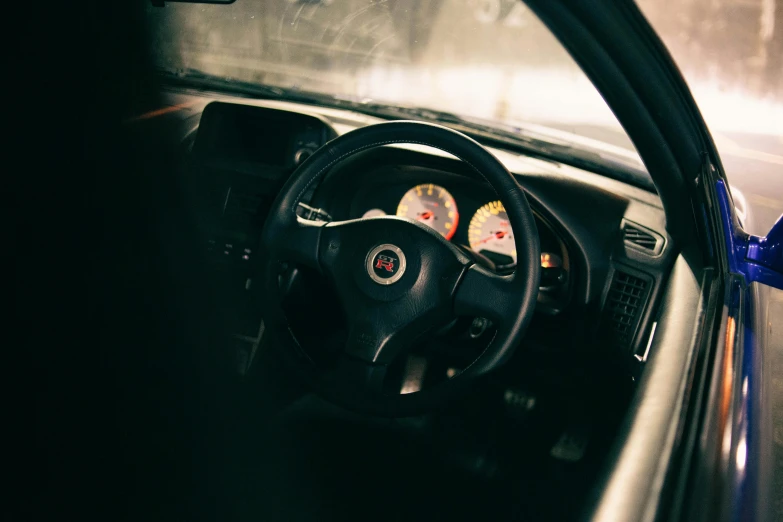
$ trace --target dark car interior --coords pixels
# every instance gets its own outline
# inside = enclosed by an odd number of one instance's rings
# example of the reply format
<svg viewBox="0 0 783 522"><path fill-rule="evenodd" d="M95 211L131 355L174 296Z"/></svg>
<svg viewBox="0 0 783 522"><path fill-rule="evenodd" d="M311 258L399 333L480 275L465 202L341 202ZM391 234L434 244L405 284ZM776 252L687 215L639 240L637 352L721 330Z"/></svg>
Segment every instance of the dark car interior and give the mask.
<svg viewBox="0 0 783 522"><path fill-rule="evenodd" d="M443 148L394 141L338 157L306 184L295 176L327 158L351 131L382 128L390 123L355 112L167 83L145 68L140 35L127 27L119 44L109 22L99 34L112 44L84 56L91 66L110 56L115 66L102 70L105 88L81 116L75 104L66 110L83 125L90 155L83 178L73 178L60 194L82 194L57 225L79 231L78 239L63 246L76 260L51 300L67 302L74 316L60 335L81 339L84 349L75 355L56 349L41 371L41 415L54 419L46 435L57 442L44 456L53 463L38 509L61 512L90 501L108 518L259 520L575 520L594 508L640 410L651 419L663 412L642 410L643 400L675 380L678 369L650 363L658 343L673 351L691 341L692 318L707 301L677 241L668 233L665 207L654 188L542 157L475 134L455 139L507 176L517 206L532 215L527 238L508 226L520 218L492 178ZM490 281L511 281L522 268L534 272L529 315L515 323L520 340L485 372L474 366L506 334L503 320L467 313L437 318L388 362L374 392L393 398L376 410L358 398L364 384L351 381L339 394L327 392L325 383L344 384L338 361L352 338L356 309L349 310L334 278L306 263L270 261L265 245L287 240L270 224L296 182L305 186L293 200L297 223L307 222L323 236L357 228L351 240L362 241L362 224L385 224L394 235L403 224L415 241L425 241ZM285 323L269 317L270 272ZM454 390L421 403L392 402L439 389ZM296 365L303 361L331 378L311 378ZM348 274L355 266L340 259L328 274ZM497 294L472 292L490 310ZM642 384L652 371L672 376ZM56 449L73 443L85 452L61 452ZM535 267L524 261L522 252L535 253ZM429 208L409 213L415 201ZM156 89L134 90L142 81ZM333 245L319 245L318 258ZM446 128L434 135L454 137ZM127 69L116 64L127 56Z"/></svg>
<svg viewBox="0 0 783 522"><path fill-rule="evenodd" d="M662 291L675 255L660 203L654 192L561 164L495 149L523 188L535 216L541 259L541 275L535 310L523 341L503 369L475 382L463 397L425 414L402 418L367 416L339 408L301 387L277 354L278 336L262 322L265 293L257 286L259 245L266 216L275 197L292 172L341 129L359 127L361 119L350 112L328 117L317 106L271 104L238 98L214 100L207 95L187 115L174 142L180 183L187 183L186 208L197 208L200 250L217 293L215 304L227 322L220 352L233 363L238 396L232 436L240 442L228 445L231 465L243 471L236 492L240 518L274 514L281 519L359 519L380 502L384 519L488 516L498 520L518 516L555 520L576 517L591 495L592 479L601 470L647 357ZM491 186L461 161L436 149L402 145L372 148L337 163L304 197L298 215L317 221L357 220L373 209L394 215L408 190L443 191L459 214L451 242L482 266L497 273L514 271L514 259L490 250L471 250L468 227L473 216L497 197ZM457 317L392 363L384 386L400 394L437 386L471 365L495 336L495 325L482 317ZM293 335L311 358L326 365L346 340L345 319L339 297L322 275L305 267L289 266L280 277L285 289L285 310ZM269 395L280 395L282 389L291 394L270 406ZM150 127L160 124L152 119L134 124ZM176 113L160 120L180 120Z"/></svg>

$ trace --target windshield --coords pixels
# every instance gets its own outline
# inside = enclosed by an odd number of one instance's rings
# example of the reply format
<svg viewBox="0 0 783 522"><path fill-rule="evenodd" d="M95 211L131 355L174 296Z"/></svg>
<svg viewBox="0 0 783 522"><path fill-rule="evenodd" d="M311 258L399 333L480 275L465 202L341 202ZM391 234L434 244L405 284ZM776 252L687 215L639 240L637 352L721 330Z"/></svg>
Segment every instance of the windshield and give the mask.
<svg viewBox="0 0 783 522"><path fill-rule="evenodd" d="M346 99L410 107L423 107L510 126L523 126L554 139L584 147L604 146L605 152L632 157L639 169L643 169L632 145L603 99L551 33L524 4L516 0L289 0L254 1L240 0L230 5L165 3L165 7L147 7L158 67L181 74L207 74L238 81L318 92Z"/></svg>

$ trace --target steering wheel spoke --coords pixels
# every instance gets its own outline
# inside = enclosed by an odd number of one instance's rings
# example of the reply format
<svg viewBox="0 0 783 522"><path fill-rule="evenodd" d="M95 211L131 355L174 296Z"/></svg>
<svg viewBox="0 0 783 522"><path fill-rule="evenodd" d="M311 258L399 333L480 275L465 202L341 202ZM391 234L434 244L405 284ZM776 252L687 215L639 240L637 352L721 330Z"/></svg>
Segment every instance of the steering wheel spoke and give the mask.
<svg viewBox="0 0 783 522"><path fill-rule="evenodd" d="M358 322L350 327L347 342L345 348L345 353L354 358L362 360L369 364L389 364L402 354L408 352L416 341L427 331L426 321L421 318L417 318L402 326L391 328L388 323L384 324L370 324L365 321Z"/></svg>
<svg viewBox="0 0 783 522"><path fill-rule="evenodd" d="M325 223L318 221L309 221L297 217L297 221L290 224L281 231L282 238L279 243L278 256L279 260L288 261L321 271L321 264L319 258L319 252L322 229Z"/></svg>
<svg viewBox="0 0 783 522"><path fill-rule="evenodd" d="M389 365L383 364L373 364L361 359L358 359L349 355L343 355L337 362L334 370L328 379L337 387L349 392L359 389L366 390L375 394L382 394L384 390L384 384Z"/></svg>
<svg viewBox="0 0 783 522"><path fill-rule="evenodd" d="M508 318L516 316L513 310L515 300L516 290L512 276L501 276L477 265L472 265L465 272L454 294L454 314L460 316L470 316L487 318L498 324L505 322Z"/></svg>

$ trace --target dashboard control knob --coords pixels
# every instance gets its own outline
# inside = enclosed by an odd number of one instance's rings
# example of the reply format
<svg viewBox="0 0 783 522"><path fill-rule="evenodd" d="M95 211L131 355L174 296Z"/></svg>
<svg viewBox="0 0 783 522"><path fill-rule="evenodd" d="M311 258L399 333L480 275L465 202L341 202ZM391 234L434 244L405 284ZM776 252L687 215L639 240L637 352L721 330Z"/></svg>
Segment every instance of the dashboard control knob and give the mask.
<svg viewBox="0 0 783 522"><path fill-rule="evenodd" d="M315 149L308 147L304 147L297 150L294 155L294 165L298 167L300 165L310 157L314 153Z"/></svg>

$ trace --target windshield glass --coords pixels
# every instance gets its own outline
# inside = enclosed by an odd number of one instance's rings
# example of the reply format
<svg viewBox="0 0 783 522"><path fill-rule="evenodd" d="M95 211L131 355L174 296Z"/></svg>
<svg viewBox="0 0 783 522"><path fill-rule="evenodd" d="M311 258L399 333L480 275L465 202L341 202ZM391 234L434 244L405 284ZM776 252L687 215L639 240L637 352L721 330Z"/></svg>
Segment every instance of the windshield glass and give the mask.
<svg viewBox="0 0 783 522"><path fill-rule="evenodd" d="M639 169L643 169L631 143L600 95L551 33L523 3L516 0L285 0L255 1L239 0L230 5L166 3L164 7L147 7L158 67L184 74L202 73L238 81L318 92L347 99L411 107L422 107L514 126L522 125L557 140L584 148L603 147L604 152L631 158Z"/></svg>

